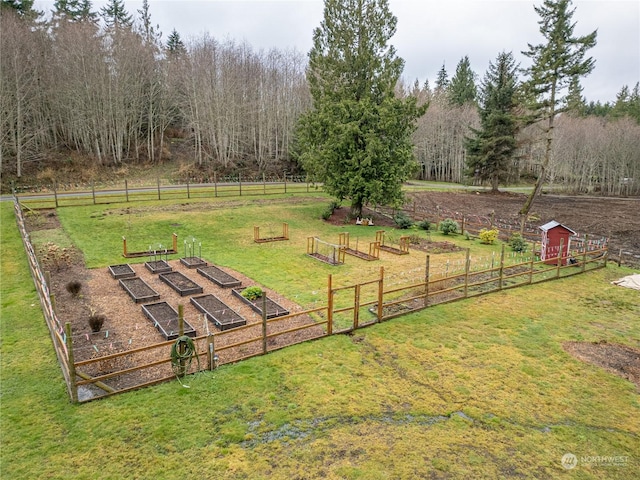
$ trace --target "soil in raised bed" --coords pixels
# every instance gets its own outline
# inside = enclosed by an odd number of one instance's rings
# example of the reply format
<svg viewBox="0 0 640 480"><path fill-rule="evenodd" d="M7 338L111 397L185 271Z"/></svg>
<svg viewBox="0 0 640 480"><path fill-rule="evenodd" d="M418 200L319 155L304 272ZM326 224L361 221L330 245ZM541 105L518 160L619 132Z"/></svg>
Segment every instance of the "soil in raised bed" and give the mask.
<svg viewBox="0 0 640 480"><path fill-rule="evenodd" d="M166 261L162 260L156 260L150 261L145 263L145 267L150 271L157 274L162 273L171 272L172 268Z"/></svg>
<svg viewBox="0 0 640 480"><path fill-rule="evenodd" d="M213 282L217 285L224 288L230 288L237 287L241 286L242 282L231 275L225 272L219 268L215 266L211 265L211 266L202 267L197 269L197 272L201 275Z"/></svg>
<svg viewBox="0 0 640 480"><path fill-rule="evenodd" d="M247 324L246 320L231 308L219 299L213 295L209 294L190 298L191 303L200 311L204 313L208 319L214 323L216 327L222 330L226 330Z"/></svg>
<svg viewBox="0 0 640 480"><path fill-rule="evenodd" d="M184 257L180 258L180 263L190 269L206 266L207 264L208 263L201 258L199 257L193 256L191 257Z"/></svg>
<svg viewBox="0 0 640 480"><path fill-rule="evenodd" d="M162 281L166 283L182 296L194 294L203 293L203 288L180 272L171 272L162 274L159 277Z"/></svg>
<svg viewBox="0 0 640 480"><path fill-rule="evenodd" d="M137 277L119 279L120 284L136 303L141 303L160 299L160 295L142 279Z"/></svg>
<svg viewBox="0 0 640 480"><path fill-rule="evenodd" d="M174 340L180 336L179 329L179 316L177 311L166 302L160 302L156 303L143 305L142 309L145 315L154 325L166 340ZM184 335L195 337L196 333L195 329L184 319Z"/></svg>
<svg viewBox="0 0 640 480"><path fill-rule="evenodd" d="M129 264L123 264L119 265L113 265L109 266L109 271L113 277L113 278L118 279L135 277L136 273Z"/></svg>
<svg viewBox="0 0 640 480"><path fill-rule="evenodd" d="M244 289L233 289L233 294L251 307L255 311L261 315L263 311L263 302L266 308L266 319L287 315L290 312L268 297L264 298L264 296L251 300L246 298L241 294Z"/></svg>

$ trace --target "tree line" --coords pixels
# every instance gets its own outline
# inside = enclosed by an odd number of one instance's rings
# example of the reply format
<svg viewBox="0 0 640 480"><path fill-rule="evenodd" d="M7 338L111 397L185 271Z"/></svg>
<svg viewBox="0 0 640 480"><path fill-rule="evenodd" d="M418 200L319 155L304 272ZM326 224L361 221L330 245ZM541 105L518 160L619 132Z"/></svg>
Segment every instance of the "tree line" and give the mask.
<svg viewBox="0 0 640 480"><path fill-rule="evenodd" d="M50 153L63 150L77 151L99 165L119 165L135 162L159 163L171 158L177 144L196 166L214 171L279 172L303 167L312 172L301 160L299 123L315 106L308 74L310 57L293 50L255 51L250 45L230 40L220 41L206 33L185 43L175 29L164 43L158 27L153 25L148 0L134 15L126 11L122 0L112 0L97 13L89 0L57 0L46 22L29 1L3 0L0 21L0 160L3 171L20 177L26 162L46 162ZM394 73L394 96L421 109L409 134L413 162L412 177L428 180L483 183L495 186L540 178L563 186L568 191L615 195L640 193L640 86L623 86L614 103L589 102L583 97L578 75L570 79L567 91L557 98L559 113L552 115L555 141L546 145L540 123L523 120L530 111L522 71L510 52L500 52L481 80L471 69L469 57L462 57L450 79L444 64L433 84L406 81ZM509 76L506 82L513 90L509 103L500 117L495 110L497 82L505 68ZM487 151L513 151L495 166L486 164Z"/></svg>

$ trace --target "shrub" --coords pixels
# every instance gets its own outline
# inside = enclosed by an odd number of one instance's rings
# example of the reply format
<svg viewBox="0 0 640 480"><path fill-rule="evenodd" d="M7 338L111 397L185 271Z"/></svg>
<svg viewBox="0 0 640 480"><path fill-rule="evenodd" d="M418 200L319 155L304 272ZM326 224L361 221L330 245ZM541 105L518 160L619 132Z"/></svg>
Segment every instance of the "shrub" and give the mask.
<svg viewBox="0 0 640 480"><path fill-rule="evenodd" d="M333 200L329 205L325 211L323 211L322 216L323 220L328 220L334 212L334 210L340 208L340 203L335 200Z"/></svg>
<svg viewBox="0 0 640 480"><path fill-rule="evenodd" d="M493 244L497 239L499 234L499 230L493 229L488 230L483 228L479 232L479 238L481 243L486 244Z"/></svg>
<svg viewBox="0 0 640 480"><path fill-rule="evenodd" d="M96 333L100 331L106 319L106 316L101 314L93 314L89 317L88 322L92 332Z"/></svg>
<svg viewBox="0 0 640 480"><path fill-rule="evenodd" d="M255 300L258 298L262 297L263 293L262 289L260 287L256 286L251 286L253 287L248 287L243 290L241 294L243 297L251 301Z"/></svg>
<svg viewBox="0 0 640 480"><path fill-rule="evenodd" d="M428 231L431 229L431 224L428 220L424 220L417 223L418 227L419 228L423 230Z"/></svg>
<svg viewBox="0 0 640 480"><path fill-rule="evenodd" d="M71 257L69 249L65 248L61 248L57 245L48 241L39 248L39 256L45 269L59 271L68 268L71 264Z"/></svg>
<svg viewBox="0 0 640 480"><path fill-rule="evenodd" d="M511 235L509 240L509 244L514 251L519 252L525 252L527 249L527 243L525 239L519 233L515 233Z"/></svg>
<svg viewBox="0 0 640 480"><path fill-rule="evenodd" d="M399 212L394 215L393 219L397 226L401 229L407 229L414 225L414 223L412 219L407 215L403 212Z"/></svg>
<svg viewBox="0 0 640 480"><path fill-rule="evenodd" d="M445 219L439 223L439 230L445 235L447 235L451 233L455 233L458 231L459 227L458 223L455 221L451 219Z"/></svg>
<svg viewBox="0 0 640 480"><path fill-rule="evenodd" d="M77 297L79 294L82 288L82 284L81 282L76 280L71 280L73 281L69 281L66 285L66 289L72 296Z"/></svg>

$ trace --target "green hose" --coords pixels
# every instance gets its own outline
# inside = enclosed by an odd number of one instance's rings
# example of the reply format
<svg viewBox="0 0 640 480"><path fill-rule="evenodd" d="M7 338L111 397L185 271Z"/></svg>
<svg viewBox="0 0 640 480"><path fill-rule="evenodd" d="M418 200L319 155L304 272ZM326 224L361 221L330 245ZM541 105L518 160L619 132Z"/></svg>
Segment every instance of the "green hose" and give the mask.
<svg viewBox="0 0 640 480"><path fill-rule="evenodd" d="M194 342L190 337L184 335L177 338L171 349L171 362L173 371L177 378L184 377L188 371L192 363L194 356L196 360L199 372L200 367L199 360Z"/></svg>

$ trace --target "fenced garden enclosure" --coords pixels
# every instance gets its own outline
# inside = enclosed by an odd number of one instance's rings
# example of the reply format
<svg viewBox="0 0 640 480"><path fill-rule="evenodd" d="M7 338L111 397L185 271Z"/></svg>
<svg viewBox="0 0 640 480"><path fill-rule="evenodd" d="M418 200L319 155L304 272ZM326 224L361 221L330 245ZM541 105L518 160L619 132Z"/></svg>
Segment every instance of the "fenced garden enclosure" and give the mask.
<svg viewBox="0 0 640 480"><path fill-rule="evenodd" d="M184 304L193 303L204 315L201 319L184 318L181 306L176 310L160 303L157 298L143 302L146 316L166 333L166 341L134 348L121 337L103 338L103 344L111 348L76 350L70 324L61 322L56 313L55 297L51 293L47 273L42 271L27 232L20 203L16 200L15 213L27 254L31 271L71 400L75 402L83 402L170 380L200 371L214 369L223 364L236 362L302 342L348 332L439 304L571 276L607 266L607 246L586 242L572 242L572 250L560 249L566 256L558 255L554 263L539 260L534 248L528 253L500 251L487 257L472 256L469 249L463 250L449 260L434 262L432 255L424 254L424 265L409 272L388 273L382 266L374 277L346 285L336 285L337 274L330 274L320 300L311 308L292 311L275 307L275 314L270 313L270 298L266 293L252 302L252 306L260 315L261 321L244 322L242 318L221 319L233 308L211 295L201 295L198 289L185 294ZM323 248L331 249L344 260L344 253L349 243L345 236L339 245L321 244L318 238L308 237L307 253L317 253ZM211 265L192 270L187 281L214 282L222 271ZM114 283L130 280L129 272L121 264L108 267ZM234 295L241 296L241 288L233 278L219 280L224 288L234 288ZM168 313L172 324L163 326L154 316ZM377 231L376 252L384 236ZM193 351L183 345L188 336L193 345ZM191 352L188 360L179 349ZM125 278L115 277L120 270L124 271ZM176 340L184 342L178 349ZM364 260L354 257L355 263Z"/></svg>

